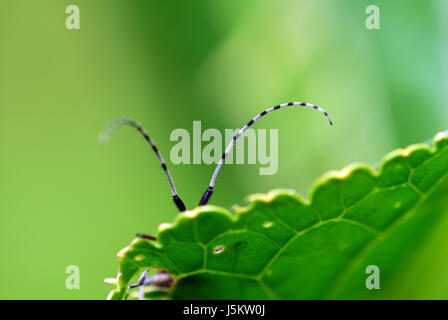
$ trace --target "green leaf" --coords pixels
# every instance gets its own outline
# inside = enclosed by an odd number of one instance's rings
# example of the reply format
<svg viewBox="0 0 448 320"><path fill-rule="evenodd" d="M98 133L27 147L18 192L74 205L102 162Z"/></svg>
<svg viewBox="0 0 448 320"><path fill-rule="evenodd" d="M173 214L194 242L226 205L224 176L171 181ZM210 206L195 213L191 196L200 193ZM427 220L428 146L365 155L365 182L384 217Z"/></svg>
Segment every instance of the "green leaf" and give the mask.
<svg viewBox="0 0 448 320"><path fill-rule="evenodd" d="M224 208L208 205L179 214L173 224L161 224L156 242L137 238L119 253L119 273L114 290L109 295L110 300L127 298L129 285L144 269L155 268L169 272L176 281L164 297L178 299L304 299L377 297L377 290L366 290L366 266L373 264L381 269L381 287L393 278L402 264L431 231L431 224L447 211L448 131L436 134L434 146L419 144L391 152L383 160L378 172L368 165L353 164L340 171L329 172L316 182L310 193L310 203L290 190L278 190L250 196L248 206L235 208L235 215Z"/></svg>

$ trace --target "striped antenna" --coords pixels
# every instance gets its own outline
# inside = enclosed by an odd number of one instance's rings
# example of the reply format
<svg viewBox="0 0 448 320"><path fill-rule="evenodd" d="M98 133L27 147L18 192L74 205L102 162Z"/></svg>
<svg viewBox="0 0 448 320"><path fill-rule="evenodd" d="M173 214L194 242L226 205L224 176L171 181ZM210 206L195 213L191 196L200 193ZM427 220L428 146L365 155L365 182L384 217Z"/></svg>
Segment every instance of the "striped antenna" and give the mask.
<svg viewBox="0 0 448 320"><path fill-rule="evenodd" d="M301 102L291 102L278 105L270 108L262 112L249 121L243 128L239 130L227 147L220 160L219 161L211 179L210 183L207 189L203 195L200 201L199 205L205 205L209 200L213 192L213 190L217 176L223 164L225 159L230 152L234 145L236 140L256 121L260 118L270 112L284 107L291 106L300 106L312 108L324 114L327 118L330 124L333 125L332 121L327 112L321 108L315 105L307 103Z"/></svg>
<svg viewBox="0 0 448 320"><path fill-rule="evenodd" d="M174 183L168 170L165 162L162 157L157 148L147 133L138 123L133 120L129 118L119 118L114 121L107 126L100 134L100 142L107 142L111 134L119 127L123 125L128 125L133 127L141 133L145 139L151 146L157 156L168 179L171 188L173 200L176 205L181 212L186 210L185 206L182 200L178 196L175 188Z"/></svg>

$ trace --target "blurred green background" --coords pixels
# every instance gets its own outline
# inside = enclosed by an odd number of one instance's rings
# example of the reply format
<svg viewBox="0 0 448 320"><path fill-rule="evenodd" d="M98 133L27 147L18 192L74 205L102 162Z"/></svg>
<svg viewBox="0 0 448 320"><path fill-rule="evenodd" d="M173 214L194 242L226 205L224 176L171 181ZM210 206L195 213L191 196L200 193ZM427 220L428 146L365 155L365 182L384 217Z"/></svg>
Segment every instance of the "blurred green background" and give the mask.
<svg viewBox="0 0 448 320"><path fill-rule="evenodd" d="M176 128L192 129L192 120L202 120L202 128L238 128L266 107L290 101L306 101L325 107L336 124L331 128L320 114L307 110L288 109L271 114L258 122L255 128L279 128L279 169L275 176L259 176L259 165L228 165L223 168L210 203L230 208L235 203L243 203L248 194L282 187L293 188L305 197L314 180L327 171L341 168L355 160L375 164L390 150L429 139L438 131L448 129L447 89L448 1L392 1L314 0L238 1L52 0L2 0L0 4L0 221L0 299L104 299L111 288L103 279L116 276L118 262L115 254L133 239L136 232L155 234L159 223L171 221L178 213L170 198L169 187L155 156L140 136L130 128L121 128L106 146L98 144L98 134L107 123L119 116L132 116L146 128L166 159L180 194L189 208L197 204L210 179L215 165L174 165L169 162L170 134ZM443 236L448 228L448 219L443 218L406 272L413 276L408 282L415 297L448 298L448 278L439 276L446 273L448 245ZM65 8L73 3L81 9L81 30L65 29ZM367 30L365 8L370 4L377 4L381 11L381 30ZM81 290L67 290L65 268L72 264L81 267Z"/></svg>

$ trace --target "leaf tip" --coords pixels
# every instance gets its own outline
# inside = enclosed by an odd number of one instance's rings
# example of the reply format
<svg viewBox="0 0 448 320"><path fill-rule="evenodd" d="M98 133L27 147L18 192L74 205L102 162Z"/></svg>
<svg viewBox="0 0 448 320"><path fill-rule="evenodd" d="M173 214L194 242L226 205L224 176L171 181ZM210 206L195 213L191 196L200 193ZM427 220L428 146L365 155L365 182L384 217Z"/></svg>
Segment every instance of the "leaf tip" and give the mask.
<svg viewBox="0 0 448 320"><path fill-rule="evenodd" d="M114 285L117 284L118 280L119 279L115 278L109 277L110 278L105 278L104 281L106 283Z"/></svg>
<svg viewBox="0 0 448 320"><path fill-rule="evenodd" d="M434 140L436 142L438 142L448 137L448 130L440 132L438 132L435 137Z"/></svg>
<svg viewBox="0 0 448 320"><path fill-rule="evenodd" d="M276 198L280 196L285 194L292 195L297 195L296 191L292 189L274 189L276 190L272 190L267 193L259 193L253 194L248 196L248 200L251 202L260 201L265 203L269 203L273 201Z"/></svg>
<svg viewBox="0 0 448 320"><path fill-rule="evenodd" d="M159 225L158 230L160 232L161 232L172 227L172 224L168 223L163 223Z"/></svg>
<svg viewBox="0 0 448 320"><path fill-rule="evenodd" d="M198 210L190 210L192 211L188 211L184 212L184 216L189 218L193 218L192 219L198 216L199 212Z"/></svg>
<svg viewBox="0 0 448 320"><path fill-rule="evenodd" d="M124 248L120 250L117 254L117 255L119 258L123 258L129 249L132 244L131 242L131 245Z"/></svg>
<svg viewBox="0 0 448 320"><path fill-rule="evenodd" d="M409 148L402 148L404 149L399 149L398 152L401 156L406 158L407 157L411 154L411 152Z"/></svg>

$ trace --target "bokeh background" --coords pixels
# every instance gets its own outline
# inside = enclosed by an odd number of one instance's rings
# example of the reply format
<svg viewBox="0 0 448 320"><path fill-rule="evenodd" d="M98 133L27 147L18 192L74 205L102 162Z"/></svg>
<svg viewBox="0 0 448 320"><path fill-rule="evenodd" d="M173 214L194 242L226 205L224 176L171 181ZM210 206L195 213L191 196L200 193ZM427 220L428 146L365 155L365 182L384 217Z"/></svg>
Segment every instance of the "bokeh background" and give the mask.
<svg viewBox="0 0 448 320"><path fill-rule="evenodd" d="M312 0L239 1L53 0L1 0L0 10L0 299L104 299L111 287L102 280L117 275L117 251L129 244L136 232L155 233L159 224L172 221L178 212L171 201L167 181L152 151L132 128L121 128L106 146L98 143L98 134L108 122L119 116L132 116L146 128L167 160L177 187L188 207L196 206L214 170L214 165L174 165L169 162L170 134L176 127L191 130L193 120L202 120L202 128L238 128L266 107L289 101L306 101L325 107L336 124L331 128L321 114L308 110L289 109L273 113L258 122L255 128L279 128L279 169L275 176L259 176L259 165L226 165L221 171L211 203L229 208L234 204L243 204L247 195L280 187L293 188L306 197L312 182L328 170L339 169L355 160L375 164L390 150L426 140L448 127L447 90L448 1L442 0L390 1ZM441 218L401 276L409 275L405 286L408 297L448 298L448 275L448 245L443 236L448 228L448 218ZM65 8L73 3L81 9L81 29L70 31L65 28ZM381 11L381 30L367 30L365 8L370 4L377 4ZM81 290L67 290L65 268L73 264L79 266L81 273Z"/></svg>

